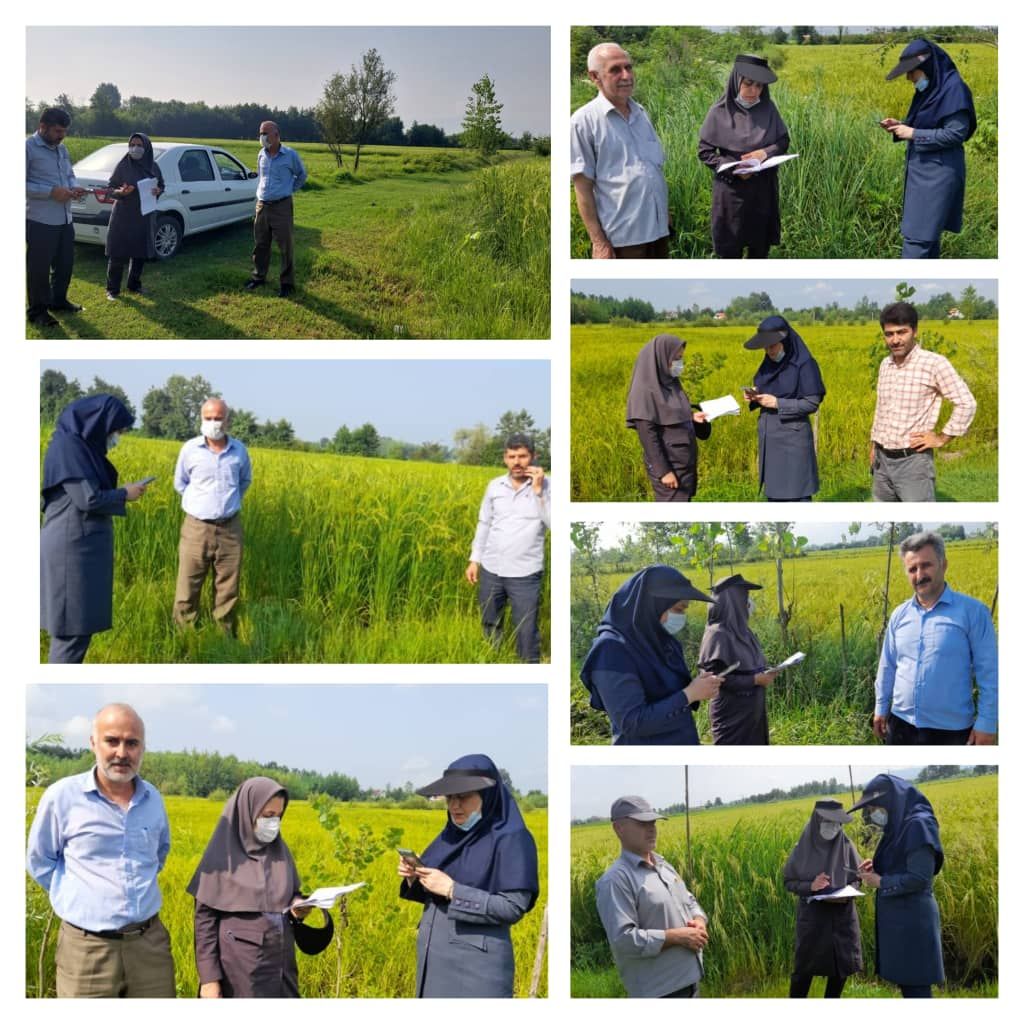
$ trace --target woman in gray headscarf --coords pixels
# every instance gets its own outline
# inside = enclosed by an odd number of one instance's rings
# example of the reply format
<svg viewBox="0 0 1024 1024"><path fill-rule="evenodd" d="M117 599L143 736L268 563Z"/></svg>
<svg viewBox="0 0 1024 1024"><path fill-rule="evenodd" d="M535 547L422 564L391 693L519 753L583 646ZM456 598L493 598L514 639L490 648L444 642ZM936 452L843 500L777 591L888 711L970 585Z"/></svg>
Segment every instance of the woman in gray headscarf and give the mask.
<svg viewBox="0 0 1024 1024"><path fill-rule="evenodd" d="M766 745L770 742L766 706L766 690L778 673L766 671L767 662L758 639L748 626L753 603L750 591L762 589L760 585L747 581L738 573L722 580L711 587L715 602L709 606L708 618L698 657L698 665L702 671L718 675L737 663L737 667L726 675L717 695L710 703L709 716L714 745Z"/></svg>
<svg viewBox="0 0 1024 1024"><path fill-rule="evenodd" d="M778 79L764 58L750 55L738 55L724 93L708 111L700 132L698 158L713 170L712 220L711 229L715 254L721 258L742 258L745 247L749 258L766 258L770 248L781 241L781 220L776 167L753 174L736 173L734 169L718 173L721 165L754 158L760 161L786 153L789 147L788 130L770 97L768 85Z"/></svg>
<svg viewBox="0 0 1024 1024"><path fill-rule="evenodd" d="M785 889L799 897L797 908L794 965L790 986L790 998L806 998L814 976L826 976L825 998L840 998L847 977L863 970L859 920L853 897L833 900L811 900L816 896L838 891L849 885L858 886L859 856L852 842L843 832L843 825L853 820L836 800L816 801L812 815L783 868Z"/></svg>
<svg viewBox="0 0 1024 1024"><path fill-rule="evenodd" d="M626 426L636 431L643 450L645 465L657 501L689 501L697 490L697 439L705 440L710 436L711 425L702 411L693 409L680 382L684 364L685 341L672 334L660 334L644 345L635 361L627 402Z"/></svg>
<svg viewBox="0 0 1024 1024"><path fill-rule="evenodd" d="M325 948L334 929L329 915L324 911L327 927L313 931L300 923L310 910L291 906L302 899L299 876L291 854L278 832L288 803L288 792L270 777L254 777L243 782L227 802L201 860L186 890L195 898L195 951L201 997L299 997L295 942L306 952L318 952ZM297 928L321 938L319 942L297 937Z"/></svg>

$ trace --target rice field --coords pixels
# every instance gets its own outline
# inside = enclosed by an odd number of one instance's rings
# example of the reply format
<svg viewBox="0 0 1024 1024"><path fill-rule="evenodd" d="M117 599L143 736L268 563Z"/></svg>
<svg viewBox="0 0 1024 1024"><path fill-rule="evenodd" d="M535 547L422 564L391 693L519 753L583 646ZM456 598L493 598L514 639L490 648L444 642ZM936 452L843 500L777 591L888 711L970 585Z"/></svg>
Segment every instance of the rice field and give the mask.
<svg viewBox="0 0 1024 1024"><path fill-rule="evenodd" d="M758 501L756 413L747 412L740 388L750 384L760 362L758 354L744 350L742 344L757 329L753 326L692 327L670 324L640 324L621 327L610 325L574 325L571 331L571 497L577 501L651 501L653 497L636 434L625 425L626 398L637 351L658 332L676 333L688 343L682 385L693 403L731 393L741 405L741 415L716 420L709 440L699 444L697 501ZM878 366L887 352L877 323L831 325L792 323L818 362L828 392L815 418L821 489L815 500L862 501L871 499L871 479L868 468ZM969 434L936 451L938 501L993 501L997 499L997 369L998 325L996 321L950 322L920 321L919 340L923 347L946 356L969 386L979 405ZM952 406L944 402L937 427L944 425Z"/></svg>
<svg viewBox="0 0 1024 1024"><path fill-rule="evenodd" d="M684 816L676 815L659 824L658 851L675 866L708 914L709 942L704 955L705 974L700 994L715 997L785 997L792 965L796 900L783 886L782 867L811 812L815 797L764 804L699 810L691 813L692 873L688 867ZM932 803L939 823L946 863L935 879L935 895L939 906L947 983L934 994L955 997L990 997L998 995L998 821L997 776L927 782L919 786ZM594 900L594 884L620 850L609 822L574 826L571 832L571 905L572 995L579 997L617 997L626 995L614 969ZM849 980L843 997L898 997L898 990L874 976L874 895L858 900L866 972ZM861 853L868 857L875 845L858 819L845 829ZM821 996L823 981L817 978L811 996ZM683 801L683 771L679 768L680 797Z"/></svg>
<svg viewBox="0 0 1024 1024"><path fill-rule="evenodd" d="M808 654L805 661L781 673L767 691L767 710L772 744L876 744L870 726L874 703L874 680L878 664L877 641L883 625L887 548L813 552L784 562L784 602L791 610L788 649L784 646L777 618L778 591L774 561L738 562L719 561L714 573L715 581L735 571L766 589L754 592L755 610L750 622L771 664L777 664L798 649ZM612 740L607 716L590 708L589 695L578 676L605 603L631 573L600 575L600 609L595 605L590 577L572 575L572 615L571 740L578 744L607 744ZM977 539L947 543L948 585L991 606L998 582L998 545ZM705 613L693 603L681 638L688 666L694 671L705 623ZM889 575L889 613L911 595L897 550ZM675 555L666 559L702 590L711 585L706 571L683 564ZM706 707L702 704L695 716L703 743L712 742ZM845 668L840 620L840 604L845 616L846 653Z"/></svg>
<svg viewBox="0 0 1024 1024"><path fill-rule="evenodd" d="M912 98L911 85L903 79L887 83L884 75L896 61L901 46L883 55L879 46L864 44L771 47L768 55L783 55L771 96L790 132L790 152L801 154L779 170L782 244L770 250L773 258L898 258L905 159L904 145L893 143L877 122L885 117L904 118ZM637 60L635 98L646 107L666 153L665 169L675 236L670 254L678 259L712 257L710 233L711 171L697 159L698 134L707 110L722 94L730 69L688 49L668 47L662 56ZM998 197L997 49L980 42L945 46L973 92L979 131L965 144L967 176L962 233L942 235L942 258L997 258ZM572 256L589 258L589 242L573 203ZM578 73L572 84L572 109L592 99L595 90Z"/></svg>
<svg viewBox="0 0 1024 1024"><path fill-rule="evenodd" d="M342 997L411 997L415 994L416 932L422 907L398 898L397 854L389 850L360 872L334 862L329 834L319 826L314 809L304 801L291 801L281 832L294 857L305 888L365 881L368 885L347 898L348 921L343 931L340 958L333 945L317 958L298 953L300 993L305 998L334 997L339 974ZM198 990L193 943L194 900L185 890L219 817L224 801L184 797L164 798L171 827L171 852L159 880L164 903L160 915L171 936L178 997L194 997ZM377 837L391 829L401 829L401 844L421 852L444 826L445 811L386 809L364 804L339 805L342 828L357 842L360 827L369 826ZM57 922L52 923L44 952L41 943L49 906L46 893L26 875L26 996L55 996L54 956ZM516 996L527 996L547 897L547 815L535 809L523 816L537 844L540 861L541 894L534 909L511 929L516 961ZM43 790L27 790L27 828ZM542 975L538 995L547 994L546 971ZM321 914L314 910L309 923L319 928ZM41 951L43 984L40 994L39 973ZM331 911L338 929L339 909Z"/></svg>
<svg viewBox="0 0 1024 1024"><path fill-rule="evenodd" d="M511 637L496 649L482 635L475 589L464 578L480 503L487 481L501 473L500 467L475 467L250 448L254 481L243 502L244 554L236 638L226 637L210 620L208 580L195 629L177 629L172 618L182 511L172 480L180 443L126 436L114 457L122 482L155 475L158 479L115 527L114 629L95 636L87 662L482 663L516 661ZM551 650L545 598L541 621L543 651ZM42 635L40 651L45 661L47 639Z"/></svg>

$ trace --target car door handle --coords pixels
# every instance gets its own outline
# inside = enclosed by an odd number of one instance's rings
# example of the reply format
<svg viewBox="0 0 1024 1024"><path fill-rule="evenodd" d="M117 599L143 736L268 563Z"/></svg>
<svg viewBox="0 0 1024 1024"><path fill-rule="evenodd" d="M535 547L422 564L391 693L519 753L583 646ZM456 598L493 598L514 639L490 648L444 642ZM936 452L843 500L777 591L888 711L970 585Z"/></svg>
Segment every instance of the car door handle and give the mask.
<svg viewBox="0 0 1024 1024"><path fill-rule="evenodd" d="M185 195L190 194L191 190L187 189L182 189L180 194Z"/></svg>

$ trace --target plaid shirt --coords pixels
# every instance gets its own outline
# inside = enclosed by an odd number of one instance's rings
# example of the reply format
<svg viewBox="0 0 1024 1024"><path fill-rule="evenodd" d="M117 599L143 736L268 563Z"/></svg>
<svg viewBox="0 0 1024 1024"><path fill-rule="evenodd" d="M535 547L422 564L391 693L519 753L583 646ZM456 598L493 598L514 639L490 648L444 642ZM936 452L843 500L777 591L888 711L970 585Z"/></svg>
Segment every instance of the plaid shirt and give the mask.
<svg viewBox="0 0 1024 1024"><path fill-rule="evenodd" d="M923 349L917 344L901 365L897 364L890 355L884 359L879 370L875 413L871 431L871 440L887 450L909 448L911 434L933 431L939 418L942 398L949 400L954 406L952 414L941 432L951 437L963 436L967 432L975 414L977 403L966 384L944 356Z"/></svg>

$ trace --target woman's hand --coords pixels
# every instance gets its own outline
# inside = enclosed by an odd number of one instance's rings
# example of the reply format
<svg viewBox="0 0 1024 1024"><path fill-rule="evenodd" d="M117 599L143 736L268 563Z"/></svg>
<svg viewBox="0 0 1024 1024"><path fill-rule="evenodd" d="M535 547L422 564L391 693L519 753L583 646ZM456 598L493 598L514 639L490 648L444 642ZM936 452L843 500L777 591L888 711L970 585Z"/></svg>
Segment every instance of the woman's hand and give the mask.
<svg viewBox="0 0 1024 1024"><path fill-rule="evenodd" d="M861 871L860 876L859 876L862 883L870 888L878 889L880 886L881 876L871 871Z"/></svg>
<svg viewBox="0 0 1024 1024"><path fill-rule="evenodd" d="M831 886L831 881L830 876L821 871L811 883L811 892L818 892Z"/></svg>
<svg viewBox="0 0 1024 1024"><path fill-rule="evenodd" d="M448 899L454 887L454 879L439 869L422 867L415 869L415 875L426 890L433 894Z"/></svg>
<svg viewBox="0 0 1024 1024"><path fill-rule="evenodd" d="M910 126L901 123L888 130L898 139L905 141L910 140L914 137L914 129Z"/></svg>
<svg viewBox="0 0 1024 1024"><path fill-rule="evenodd" d="M698 423L704 423L708 422L708 414L701 410L694 409L692 412L692 419Z"/></svg>
<svg viewBox="0 0 1024 1024"><path fill-rule="evenodd" d="M199 991L200 998L222 998L220 981L213 981L202 984Z"/></svg>
<svg viewBox="0 0 1024 1024"><path fill-rule="evenodd" d="M711 699L717 696L721 685L723 681L723 677L707 673L701 673L683 691L690 703Z"/></svg>
<svg viewBox="0 0 1024 1024"><path fill-rule="evenodd" d="M745 160L756 159L759 163L764 161L769 157L765 149L757 149L741 156L741 160Z"/></svg>
<svg viewBox="0 0 1024 1024"><path fill-rule="evenodd" d="M399 875L407 882L410 887L417 881L417 873L415 867L400 856L397 870Z"/></svg>
<svg viewBox="0 0 1024 1024"><path fill-rule="evenodd" d="M660 478L660 482L664 485L672 489L678 489L679 483L677 476L673 471L669 471Z"/></svg>
<svg viewBox="0 0 1024 1024"><path fill-rule="evenodd" d="M766 687L770 686L774 681L779 672L762 672L756 674L754 678L755 685Z"/></svg>
<svg viewBox="0 0 1024 1024"><path fill-rule="evenodd" d="M293 918L300 920L305 919L313 908L310 906L296 907L295 904L302 901L303 897L297 896L289 909L289 912Z"/></svg>
<svg viewBox="0 0 1024 1024"><path fill-rule="evenodd" d="M897 119L888 117L883 119L879 122L882 127L888 131L889 131L902 123Z"/></svg>
<svg viewBox="0 0 1024 1024"><path fill-rule="evenodd" d="M119 197L126 197L135 191L135 186L130 184L124 184L114 193Z"/></svg>
<svg viewBox="0 0 1024 1024"><path fill-rule="evenodd" d="M142 483L130 483L125 485L126 501L131 502L138 500L146 491L147 485Z"/></svg>
<svg viewBox="0 0 1024 1024"><path fill-rule="evenodd" d="M769 394L757 393L751 400L756 402L764 408L771 409L778 409L778 398L774 395Z"/></svg>

